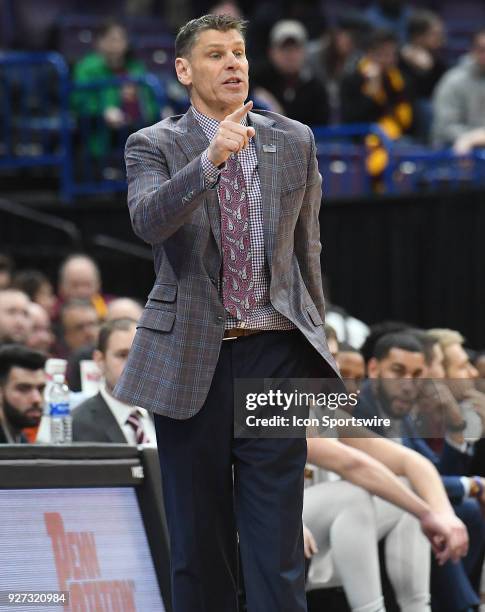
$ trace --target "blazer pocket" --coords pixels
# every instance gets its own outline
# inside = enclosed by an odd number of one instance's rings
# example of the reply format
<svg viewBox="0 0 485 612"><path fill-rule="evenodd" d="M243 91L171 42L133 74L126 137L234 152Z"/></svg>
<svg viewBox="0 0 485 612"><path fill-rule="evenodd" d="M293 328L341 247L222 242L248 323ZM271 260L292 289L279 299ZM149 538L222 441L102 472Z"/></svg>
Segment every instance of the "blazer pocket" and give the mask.
<svg viewBox="0 0 485 612"><path fill-rule="evenodd" d="M175 302L177 294L177 284L155 284L148 296L148 300L145 307L152 308L157 308L161 307L160 302L171 303Z"/></svg>
<svg viewBox="0 0 485 612"><path fill-rule="evenodd" d="M147 308L142 314L137 325L137 328L144 328L153 330L166 332L170 331L173 327L175 319L175 312L166 311L154 308Z"/></svg>
<svg viewBox="0 0 485 612"><path fill-rule="evenodd" d="M296 186L292 185L291 184L286 187L282 187L280 194L280 197L284 197L294 193L305 188L306 188L306 183L302 183Z"/></svg>
<svg viewBox="0 0 485 612"><path fill-rule="evenodd" d="M312 321L315 326L322 325L323 325L323 321L315 305L314 306L313 304L306 307L308 313Z"/></svg>

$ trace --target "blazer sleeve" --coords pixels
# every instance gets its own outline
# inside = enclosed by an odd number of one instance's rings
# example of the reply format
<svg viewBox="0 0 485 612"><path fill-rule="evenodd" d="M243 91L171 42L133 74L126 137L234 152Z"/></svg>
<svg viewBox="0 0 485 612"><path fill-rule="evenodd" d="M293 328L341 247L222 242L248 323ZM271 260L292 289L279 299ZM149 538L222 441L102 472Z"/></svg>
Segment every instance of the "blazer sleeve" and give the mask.
<svg viewBox="0 0 485 612"><path fill-rule="evenodd" d="M206 189L200 154L172 176L170 175L165 152L155 144L150 136L142 132L137 132L129 137L126 144L125 152L128 186L128 204L132 225L135 233L147 243L154 244L162 242L178 230L187 220L193 211L203 202Z"/></svg>
<svg viewBox="0 0 485 612"><path fill-rule="evenodd" d="M306 187L298 219L295 228L294 239L295 251L303 280L308 291L323 321L325 316L325 310L323 292L320 254L322 249L320 239L319 214L322 196L322 178L319 172L316 154L316 148L313 134L309 128L310 151Z"/></svg>

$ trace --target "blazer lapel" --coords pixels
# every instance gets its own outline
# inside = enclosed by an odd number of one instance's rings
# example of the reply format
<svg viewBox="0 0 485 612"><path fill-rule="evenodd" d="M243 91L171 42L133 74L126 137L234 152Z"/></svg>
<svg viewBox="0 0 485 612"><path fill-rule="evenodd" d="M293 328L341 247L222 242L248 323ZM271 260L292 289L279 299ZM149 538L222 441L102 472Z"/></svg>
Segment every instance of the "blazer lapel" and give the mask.
<svg viewBox="0 0 485 612"><path fill-rule="evenodd" d="M208 147L209 142L203 130L190 109L179 122L176 129L181 132L177 139L177 142L183 151L188 161L192 160L203 152ZM205 201L205 208L213 234L221 256L222 256L221 237L221 223L219 203L216 189L207 190Z"/></svg>
<svg viewBox="0 0 485 612"><path fill-rule="evenodd" d="M284 136L282 132L272 127L274 121L252 112L249 114L250 124L256 129L255 142L258 161L258 169L261 186L265 251L267 257L269 269L271 270L272 256L277 235L280 206L281 172L284 149Z"/></svg>
<svg viewBox="0 0 485 612"><path fill-rule="evenodd" d="M123 432L110 409L100 394L99 393L98 401L92 411L94 421L97 425L99 431L104 433L108 441L112 443L125 443L126 439Z"/></svg>

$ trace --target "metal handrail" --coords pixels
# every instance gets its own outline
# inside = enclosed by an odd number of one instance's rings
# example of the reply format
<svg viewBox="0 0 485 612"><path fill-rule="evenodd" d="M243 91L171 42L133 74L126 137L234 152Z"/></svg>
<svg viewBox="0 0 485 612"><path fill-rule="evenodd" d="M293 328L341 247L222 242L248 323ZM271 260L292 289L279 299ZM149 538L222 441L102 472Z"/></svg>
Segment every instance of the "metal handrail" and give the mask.
<svg viewBox="0 0 485 612"><path fill-rule="evenodd" d="M58 230L67 236L72 244L77 249L81 249L82 245L82 238L81 233L75 224L67 220L45 213L43 213L29 207L0 198L0 210L18 217L29 220L35 223Z"/></svg>
<svg viewBox="0 0 485 612"><path fill-rule="evenodd" d="M149 248L137 245L127 241L103 234L97 234L91 240L94 245L102 247L121 253L130 255L140 259L144 259L148 261L152 261L152 250Z"/></svg>

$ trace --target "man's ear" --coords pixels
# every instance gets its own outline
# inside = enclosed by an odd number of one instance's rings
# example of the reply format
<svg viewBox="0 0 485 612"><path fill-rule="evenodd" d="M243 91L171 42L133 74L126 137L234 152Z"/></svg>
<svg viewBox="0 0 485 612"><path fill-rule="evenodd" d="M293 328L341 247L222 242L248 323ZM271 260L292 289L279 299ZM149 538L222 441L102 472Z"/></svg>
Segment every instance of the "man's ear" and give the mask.
<svg viewBox="0 0 485 612"><path fill-rule="evenodd" d="M95 362L102 373L104 374L104 356L102 352L97 349L96 348L93 352L92 357L93 361Z"/></svg>
<svg viewBox="0 0 485 612"><path fill-rule="evenodd" d="M192 75L190 63L186 58L181 57L177 57L175 61L175 68L179 82L185 86L190 86L192 83Z"/></svg>
<svg viewBox="0 0 485 612"><path fill-rule="evenodd" d="M367 365L367 374L369 378L378 378L380 369L378 360L374 357L372 357L369 361Z"/></svg>

